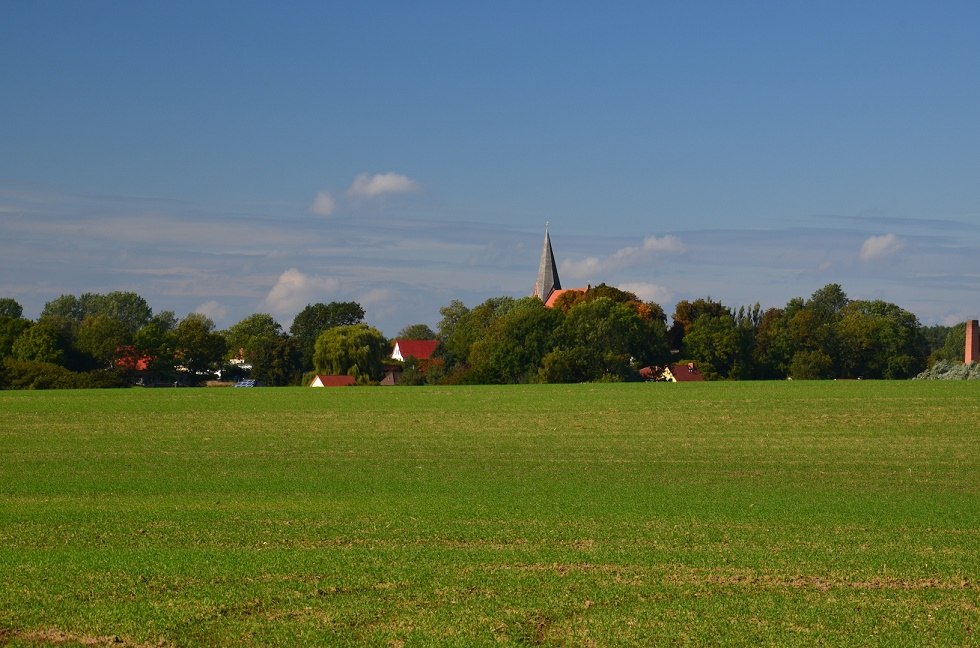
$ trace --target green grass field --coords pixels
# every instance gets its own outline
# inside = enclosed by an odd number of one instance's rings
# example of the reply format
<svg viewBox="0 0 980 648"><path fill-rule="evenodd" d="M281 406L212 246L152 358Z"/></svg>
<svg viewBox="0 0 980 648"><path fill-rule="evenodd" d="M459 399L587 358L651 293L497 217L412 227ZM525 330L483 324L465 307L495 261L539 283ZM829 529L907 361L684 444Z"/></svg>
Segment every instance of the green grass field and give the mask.
<svg viewBox="0 0 980 648"><path fill-rule="evenodd" d="M670 644L861 645L976 645L980 636L980 382L790 382L421 388L271 389L180 389L0 393L0 644L247 645L481 645L501 643L560 645Z"/></svg>

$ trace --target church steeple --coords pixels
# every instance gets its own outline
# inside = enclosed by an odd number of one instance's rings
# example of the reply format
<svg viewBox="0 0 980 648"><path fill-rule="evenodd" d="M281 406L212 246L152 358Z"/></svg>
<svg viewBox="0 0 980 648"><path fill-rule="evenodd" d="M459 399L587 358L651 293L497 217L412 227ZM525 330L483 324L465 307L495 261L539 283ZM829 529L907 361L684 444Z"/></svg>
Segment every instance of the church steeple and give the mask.
<svg viewBox="0 0 980 648"><path fill-rule="evenodd" d="M546 303L553 290L561 290L561 287L548 230L548 224L546 224L546 229L543 247L540 259L538 274L534 289L534 295Z"/></svg>

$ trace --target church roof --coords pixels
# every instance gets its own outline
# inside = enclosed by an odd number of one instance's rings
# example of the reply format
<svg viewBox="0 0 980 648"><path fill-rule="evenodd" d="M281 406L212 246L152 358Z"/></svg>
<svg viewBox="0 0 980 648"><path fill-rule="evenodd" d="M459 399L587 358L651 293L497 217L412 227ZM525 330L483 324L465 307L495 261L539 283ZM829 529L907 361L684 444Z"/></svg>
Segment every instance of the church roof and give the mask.
<svg viewBox="0 0 980 648"><path fill-rule="evenodd" d="M547 302L553 291L562 289L548 231L546 230L544 242L540 260L538 274L534 289L534 295L543 301Z"/></svg>

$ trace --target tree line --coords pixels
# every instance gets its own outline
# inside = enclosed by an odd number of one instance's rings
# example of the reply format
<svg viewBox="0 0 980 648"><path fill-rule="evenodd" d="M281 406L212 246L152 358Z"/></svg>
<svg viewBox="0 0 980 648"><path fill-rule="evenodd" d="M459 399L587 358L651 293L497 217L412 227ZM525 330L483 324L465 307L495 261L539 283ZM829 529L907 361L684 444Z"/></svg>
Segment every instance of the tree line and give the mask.
<svg viewBox="0 0 980 648"><path fill-rule="evenodd" d="M423 324L408 325L395 337L440 340L435 359L424 362L411 358L399 363L390 359L392 342L364 321L365 312L357 302L312 303L298 313L287 332L269 313L252 314L225 330L217 330L212 319L194 312L180 319L171 311L156 312L134 291L61 296L47 303L36 321L27 320L15 299L0 298L0 388L110 387L132 385L194 385L220 374L223 379L252 378L270 386L306 384L314 373L355 375L361 383L377 383L387 370L399 369L402 384L462 384L620 381L639 380L641 367L693 362L707 379L749 380L754 379L911 378L938 361L955 362L962 359L965 325L923 327L912 313L882 300L850 300L838 284L828 284L807 298L794 298L781 308L762 309L759 304L732 308L710 298L680 301L669 319L659 304L640 300L634 293L601 284L585 292L568 291L549 309L537 298L492 297L471 309L457 299L441 309L437 331Z"/></svg>

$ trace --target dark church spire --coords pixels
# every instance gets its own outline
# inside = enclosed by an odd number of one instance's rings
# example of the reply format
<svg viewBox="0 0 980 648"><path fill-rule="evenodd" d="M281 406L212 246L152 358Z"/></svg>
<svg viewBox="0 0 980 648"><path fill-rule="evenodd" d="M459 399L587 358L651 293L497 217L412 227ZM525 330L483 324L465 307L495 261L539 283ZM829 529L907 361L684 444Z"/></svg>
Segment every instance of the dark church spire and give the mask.
<svg viewBox="0 0 980 648"><path fill-rule="evenodd" d="M547 223L543 247L541 255L538 274L534 289L534 295L546 303L552 291L561 289L561 286L553 253Z"/></svg>

